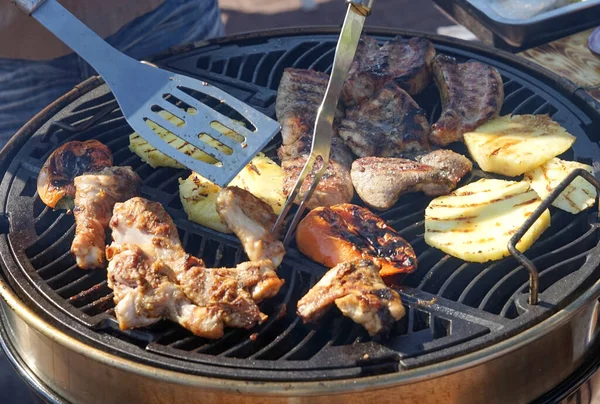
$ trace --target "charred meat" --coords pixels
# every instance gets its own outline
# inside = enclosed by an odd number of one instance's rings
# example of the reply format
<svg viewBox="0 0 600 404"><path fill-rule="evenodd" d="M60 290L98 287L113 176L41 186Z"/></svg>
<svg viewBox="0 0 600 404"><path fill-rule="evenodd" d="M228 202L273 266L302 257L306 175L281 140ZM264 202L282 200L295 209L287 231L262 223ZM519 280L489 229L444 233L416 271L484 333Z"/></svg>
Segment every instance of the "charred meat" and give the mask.
<svg viewBox="0 0 600 404"><path fill-rule="evenodd" d="M410 244L380 218L365 208L350 204L342 204L329 207L322 207L314 209L298 224L296 235L296 242L300 251L313 260L331 268L341 263L359 259L369 259L381 267L380 275L385 278L401 273L409 273L415 270L417 265L416 255Z"/></svg>
<svg viewBox="0 0 600 404"><path fill-rule="evenodd" d="M317 112L327 86L328 78L326 74L310 70L287 68L284 72L278 91L276 103L276 111L278 120L282 127L283 143L278 152L284 172L284 193L286 197L290 194L303 167L309 155ZM315 207L348 202L353 198L353 191L350 175L350 167L352 159L351 152L337 136L336 123L334 127L334 134L329 162L316 190L307 205L311 209ZM299 203L304 196L312 179L309 175L295 202ZM316 162L314 172L323 166Z"/></svg>
<svg viewBox="0 0 600 404"><path fill-rule="evenodd" d="M221 190L217 196L216 209L220 216L240 240L248 256L251 261L271 260L275 268L279 266L285 254L284 246L271 231L277 219L276 215L270 206L247 191L236 187L228 187Z"/></svg>
<svg viewBox="0 0 600 404"><path fill-rule="evenodd" d="M383 46L379 47L376 40L364 35L361 40L342 93L344 104L348 107L360 104L369 98L390 81L396 82L400 87L413 96L424 90L431 81L431 62L435 55L435 50L431 42L423 38L415 38L405 39L399 36L387 42Z"/></svg>
<svg viewBox="0 0 600 404"><path fill-rule="evenodd" d="M108 147L96 140L89 140L84 142L76 141L68 142L57 148L46 160L40 171L37 182L37 190L41 200L50 208L65 209L72 209L75 193L74 178L85 173L90 173L99 171L106 167L113 166L112 155Z"/></svg>
<svg viewBox="0 0 600 404"><path fill-rule="evenodd" d="M106 231L110 220L115 203L124 201L138 194L142 182L138 175L129 167L107 167L96 173L88 173L75 177L74 186L76 190L73 211L76 225L75 236L71 247L71 251L75 258L78 266L84 269L103 268L105 264Z"/></svg>
<svg viewBox="0 0 600 404"><path fill-rule="evenodd" d="M300 299L297 305L297 313L305 323L317 321L334 303L344 315L365 328L372 337L380 333L385 334L391 327L394 322L402 318L406 313L397 292L386 286L379 274L381 268L369 260L357 260L337 265L328 271L316 285L312 287L306 295Z"/></svg>
<svg viewBox="0 0 600 404"><path fill-rule="evenodd" d="M158 265L164 273L174 273L168 281L176 280L180 289L193 305L203 309L197 313L204 313L205 318L195 318L196 334L208 338L221 338L225 326L249 328L263 321L268 317L260 311L257 305L262 300L276 295L284 281L278 278L271 260L243 263L234 268L205 268L203 261L185 253L173 221L160 204L138 197L115 205L114 212L110 225L114 242L107 249L107 255L111 261L109 269L113 260L126 260L120 255L135 252L143 254L143 261L147 266ZM149 307L137 308L133 316L142 316ZM135 267L124 266L120 272L137 271ZM146 293L156 293L152 288L145 288ZM120 304L115 292L115 304Z"/></svg>
<svg viewBox="0 0 600 404"><path fill-rule="evenodd" d="M342 120L339 130L340 136L353 153L360 157L374 156L387 157L397 156L403 153L429 149L429 141L430 127L424 110L421 109L408 93L403 90L394 82L389 82L370 99L358 106L346 109L346 117Z"/></svg>
<svg viewBox="0 0 600 404"><path fill-rule="evenodd" d="M437 122L433 124L430 139L432 143L444 146L454 142L463 141L463 134L472 131L482 124L498 115L504 101L504 92L502 78L496 69L484 63L473 61L458 63L454 58L444 55L439 55L433 60L432 67L435 82L439 90L442 102L442 111L441 116Z"/></svg>
<svg viewBox="0 0 600 404"><path fill-rule="evenodd" d="M351 173L353 184L358 194L365 203L371 207L380 210L388 209L394 205L402 195L411 192L423 192L429 196L437 196L447 194L454 190L462 177L472 170L472 162L465 157L449 150L437 150L416 157L416 161L399 158L389 158L367 157L358 159L353 163Z"/></svg>

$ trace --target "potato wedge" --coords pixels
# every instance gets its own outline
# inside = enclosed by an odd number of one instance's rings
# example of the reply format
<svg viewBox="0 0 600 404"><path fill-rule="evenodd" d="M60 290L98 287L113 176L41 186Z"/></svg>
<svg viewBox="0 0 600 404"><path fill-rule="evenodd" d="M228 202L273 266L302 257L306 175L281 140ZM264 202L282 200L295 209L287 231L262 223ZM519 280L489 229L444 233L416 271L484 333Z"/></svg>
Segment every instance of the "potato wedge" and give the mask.
<svg viewBox="0 0 600 404"><path fill-rule="evenodd" d="M283 193L283 169L261 152L228 184L248 191L271 206L276 214L280 214L286 199ZM189 220L223 233L232 233L223 220L222 221L216 210L216 198L221 188L205 178L193 172L186 180L179 179L180 200L184 209L188 215Z"/></svg>
<svg viewBox="0 0 600 404"><path fill-rule="evenodd" d="M136 154L145 162L154 168L161 167L169 167L181 169L185 167L170 157L159 151L151 145L137 133L132 133L129 138L130 142L129 149ZM147 125L154 130L157 134L171 145L184 153L193 157L198 160L213 164L217 162L213 157L181 139L148 119ZM231 150L218 141L205 134L200 134L199 139L217 149L227 153L227 150ZM234 132L217 122L212 122L211 126L220 132L239 141L243 141L243 137ZM184 123L184 121L164 110L157 113L180 128ZM195 109L190 108L187 112L191 114L198 113Z"/></svg>
<svg viewBox="0 0 600 404"><path fill-rule="evenodd" d="M565 129L547 115L515 115L511 116L504 116L492 119L472 132L464 133L464 141L471 155L482 170L511 177L520 175L536 168L569 149L575 141L575 137L567 133Z"/></svg>
<svg viewBox="0 0 600 404"><path fill-rule="evenodd" d="M525 179L529 181L532 187L543 200L575 169L582 168L593 174L593 167L581 163L570 161L565 161L558 158L554 158L541 166L529 172L525 173ZM583 178L578 177L556 198L552 205L567 212L575 214L580 212L594 205L597 192L595 187Z"/></svg>
<svg viewBox="0 0 600 404"><path fill-rule="evenodd" d="M436 198L430 203L425 212L425 243L439 249L452 256L471 262L484 262L500 259L510 254L507 247L507 242L540 204L541 200L535 191L531 189L527 181L518 182L493 179L482 179L458 189L448 195ZM527 232L517 245L517 249L522 252L528 249L550 225L550 214L547 209Z"/></svg>

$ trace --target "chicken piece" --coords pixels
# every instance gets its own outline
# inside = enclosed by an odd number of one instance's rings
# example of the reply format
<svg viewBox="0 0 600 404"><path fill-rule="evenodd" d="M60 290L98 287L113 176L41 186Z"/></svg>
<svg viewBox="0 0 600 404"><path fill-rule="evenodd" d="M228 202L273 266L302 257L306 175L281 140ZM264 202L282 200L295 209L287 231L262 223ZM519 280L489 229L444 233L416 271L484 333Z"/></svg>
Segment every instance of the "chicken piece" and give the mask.
<svg viewBox="0 0 600 404"><path fill-rule="evenodd" d="M416 38L405 39L399 36L387 42L379 48L376 40L364 35L361 40L342 93L342 98L346 107L358 105L370 98L380 89L391 81L395 82L411 96L417 95L427 87L431 80L431 62L435 56L435 50L432 43L428 40L423 38Z"/></svg>
<svg viewBox="0 0 600 404"><path fill-rule="evenodd" d="M76 190L73 211L76 225L75 236L71 247L71 251L79 267L84 269L103 268L105 264L106 231L115 203L124 201L138 194L142 181L138 175L129 167L107 167L96 173L86 173L75 178L74 185Z"/></svg>
<svg viewBox="0 0 600 404"><path fill-rule="evenodd" d="M388 332L394 322L402 318L406 314L398 293L385 285L379 274L380 267L369 260L358 260L340 264L329 270L316 285L311 288L306 295L299 300L297 306L297 313L305 323L317 321L333 303L337 306L344 316L348 317L365 328L371 336Z"/></svg>
<svg viewBox="0 0 600 404"><path fill-rule="evenodd" d="M74 141L67 142L56 149L47 159L41 169L37 181L37 190L41 200L50 208L65 209L72 209L75 193L74 178L85 173L96 172L113 165L112 155L108 147L96 140L89 140L84 142Z"/></svg>
<svg viewBox="0 0 600 404"><path fill-rule="evenodd" d="M176 282L175 275L169 266L148 256L136 245L122 245L118 248L114 246L108 249L110 262L108 266L108 286L114 291L115 311L121 330L148 326L162 319L167 319L178 323L196 335L208 338L218 338L223 335L222 311L218 306L200 307L192 303L185 295L180 286Z"/></svg>
<svg viewBox="0 0 600 404"><path fill-rule="evenodd" d="M276 295L285 281L279 279L270 260L266 260L239 264L236 268L206 268L201 260L186 254L182 246L175 226L171 218L160 204L138 197L115 205L114 212L110 224L112 230L113 242L108 249L110 258L118 255L111 251L126 252L133 246L144 253L149 266L156 264L168 268L172 271L181 290L193 304L204 309L208 316L205 320L206 324L211 324L210 331L205 327L203 336L207 338L220 338L224 326L249 328L263 321L268 317L260 311L257 305L262 300Z"/></svg>
<svg viewBox="0 0 600 404"><path fill-rule="evenodd" d="M354 108L349 108L346 112L346 118L342 120L339 131L341 137L354 154L360 157L374 156L385 157L394 157L403 153L424 150L429 150L429 141L430 127L425 113L408 94L393 82L390 82L375 94L373 98Z"/></svg>
<svg viewBox="0 0 600 404"><path fill-rule="evenodd" d="M276 103L276 111L278 119L282 126L283 143L278 152L284 174L283 192L286 197L290 194L304 165L309 157L316 115L327 85L328 75L314 71L298 69L285 69L278 91ZM347 202L351 200L354 192L350 178L351 152L337 135L337 119L333 129L333 135L330 159L324 174L308 204L309 208ZM310 186L313 176L309 174L295 202L299 203ZM317 162L313 172L322 167L322 163Z"/></svg>
<svg viewBox="0 0 600 404"><path fill-rule="evenodd" d="M380 274L386 281L394 282L394 275L410 273L417 268L417 258L415 252L409 243L405 240L381 218L375 215L366 208L350 204L342 204L329 207L320 207L312 210L302 219L298 225L296 233L296 240L298 248L305 256L330 268L342 263L360 259L368 259L381 267Z"/></svg>
<svg viewBox="0 0 600 404"><path fill-rule="evenodd" d="M216 208L219 215L240 240L246 253L251 261L271 260L275 268L281 264L285 251L284 245L271 231L277 219L276 215L270 206L247 191L237 187L226 187L219 192L216 202Z"/></svg>
<svg viewBox="0 0 600 404"><path fill-rule="evenodd" d="M442 111L441 116L437 122L433 124L430 139L432 143L443 146L459 141L463 141L463 134L474 130L481 125L499 114L504 101L504 91L502 78L496 69L483 63L475 61L469 61L465 63L457 63L456 59L445 55L439 55L433 60L432 67L435 82L439 90L442 102Z"/></svg>
<svg viewBox="0 0 600 404"><path fill-rule="evenodd" d="M436 196L448 194L455 189L460 179L472 170L472 162L465 157L449 150L438 150L417 157L417 161L399 158L366 157L355 160L352 166L351 177L356 191L362 200L370 207L380 210L387 210L397 202L401 195L412 192L423 192L429 196Z"/></svg>

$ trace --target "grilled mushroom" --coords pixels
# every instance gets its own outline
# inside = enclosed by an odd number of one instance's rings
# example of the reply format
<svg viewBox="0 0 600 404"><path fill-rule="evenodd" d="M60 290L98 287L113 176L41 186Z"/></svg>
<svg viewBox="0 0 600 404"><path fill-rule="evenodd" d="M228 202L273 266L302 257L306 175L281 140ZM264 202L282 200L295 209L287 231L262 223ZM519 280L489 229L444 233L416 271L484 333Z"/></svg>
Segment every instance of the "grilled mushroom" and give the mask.
<svg viewBox="0 0 600 404"><path fill-rule="evenodd" d="M39 174L37 184L37 191L42 201L51 208L62 209L72 209L75 193L74 178L86 172L96 172L113 165L112 155L108 147L96 140L89 140L84 142L76 141L68 142L58 148L48 157Z"/></svg>

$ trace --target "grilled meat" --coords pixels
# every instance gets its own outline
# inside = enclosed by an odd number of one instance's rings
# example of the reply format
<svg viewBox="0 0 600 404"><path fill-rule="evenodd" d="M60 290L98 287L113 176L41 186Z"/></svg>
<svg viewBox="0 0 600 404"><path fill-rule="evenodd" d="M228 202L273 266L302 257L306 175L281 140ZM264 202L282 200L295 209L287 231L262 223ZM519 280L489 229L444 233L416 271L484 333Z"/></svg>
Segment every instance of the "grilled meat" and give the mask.
<svg viewBox="0 0 600 404"><path fill-rule="evenodd" d="M41 168L37 181L37 190L41 200L50 208L65 209L72 209L75 194L74 178L84 173L90 173L99 171L106 167L112 166L112 155L108 147L96 140L89 140L84 142L76 141L67 142L52 152Z"/></svg>
<svg viewBox="0 0 600 404"><path fill-rule="evenodd" d="M380 218L365 208L350 204L342 204L329 207L322 207L314 209L298 224L296 235L296 240L298 248L301 252L313 260L331 268L341 263L363 258L371 260L381 267L380 275L385 278L401 273L408 273L414 271L417 265L416 255L410 244L406 241Z"/></svg>
<svg viewBox="0 0 600 404"><path fill-rule="evenodd" d="M430 126L424 112L411 97L394 82L389 82L369 100L356 107L347 109L346 116L342 121L338 133L354 154L361 157L372 156L388 157L397 156L403 153L429 149L429 140Z"/></svg>
<svg viewBox="0 0 600 404"><path fill-rule="evenodd" d="M276 103L277 118L282 126L283 143L278 152L284 172L284 181L283 190L286 197L290 194L302 169L309 155L317 112L327 86L328 78L326 74L308 70L287 68L284 72L278 91ZM309 208L340 203L349 202L352 198L354 193L350 177L350 167L352 159L351 152L338 137L336 129L337 123L334 123L334 134L330 156L326 170L319 183L314 194L306 204ZM299 204L308 189L313 177L309 174L295 202ZM322 163L317 162L313 172L322 167Z"/></svg>
<svg viewBox="0 0 600 404"><path fill-rule="evenodd" d="M424 90L431 81L431 62L435 55L435 50L431 42L423 38L415 38L405 39L399 36L387 42L379 48L376 40L364 35L361 40L342 93L342 99L347 107L359 104L368 99L386 84L391 81L395 81L399 86L413 96Z"/></svg>
<svg viewBox="0 0 600 404"><path fill-rule="evenodd" d="M441 116L437 122L433 124L430 139L432 143L444 146L453 142L462 141L464 133L472 131L482 124L498 115L502 107L504 99L504 92L502 78L496 69L481 62L471 61L464 63L458 63L454 58L444 55L439 55L433 60L432 67L435 82L438 87L442 102L442 111Z"/></svg>
<svg viewBox="0 0 600 404"><path fill-rule="evenodd" d="M304 322L313 322L319 319L331 305L335 304L340 310L344 316L348 317L365 328L371 336L388 331L394 322L402 318L406 313L397 292L385 285L379 274L380 268L370 260L357 260L337 265L328 271L315 286L310 289L308 293L299 300L297 306L297 312Z"/></svg>
<svg viewBox="0 0 600 404"><path fill-rule="evenodd" d="M208 338L219 338L223 333L222 310L217 306L201 307L194 304L186 297L182 289L177 283L175 275L170 267L144 253L138 245L122 245L118 247L114 245L109 248L108 285L114 292L115 312L121 330L148 326L162 319L167 319L178 323L196 335Z"/></svg>
<svg viewBox="0 0 600 404"><path fill-rule="evenodd" d="M76 225L75 236L71 247L71 251L75 258L78 266L83 269L102 268L105 264L105 244L106 231L115 203L124 201L138 194L142 182L138 175L129 167L107 167L96 173L86 173L74 178L74 185L76 190L73 209Z"/></svg>
<svg viewBox="0 0 600 404"><path fill-rule="evenodd" d="M131 254L131 251L140 251L147 266L157 265L172 272L180 289L193 304L203 309L205 319L194 319L199 325L195 332L205 338L217 338L222 336L224 326L249 328L263 321L267 316L261 313L257 305L261 300L274 296L284 282L277 277L271 260L266 260L239 264L236 268L205 268L203 261L185 253L173 222L160 204L141 198L133 198L123 203L116 204L110 223L114 242L107 249L107 255L111 261L115 259L121 260L121 254ZM136 315L143 316L145 310L152 309L147 307L137 308ZM120 271L136 271L136 268L125 267ZM154 294L152 288L142 290Z"/></svg>
<svg viewBox="0 0 600 404"><path fill-rule="evenodd" d="M416 157L416 161L399 158L389 158L367 157L358 159L353 163L351 173L353 184L358 194L365 203L373 208L381 210L388 209L396 203L401 195L411 192L422 192L430 196L437 196L450 193L464 175L471 171L473 163L465 157L449 150L438 150Z"/></svg>
<svg viewBox="0 0 600 404"><path fill-rule="evenodd" d="M216 209L220 216L240 240L248 256L251 261L259 261L265 259L271 260L275 268L279 266L285 254L284 246L271 231L278 217L270 206L247 191L236 187L226 187L219 192L216 202Z"/></svg>

